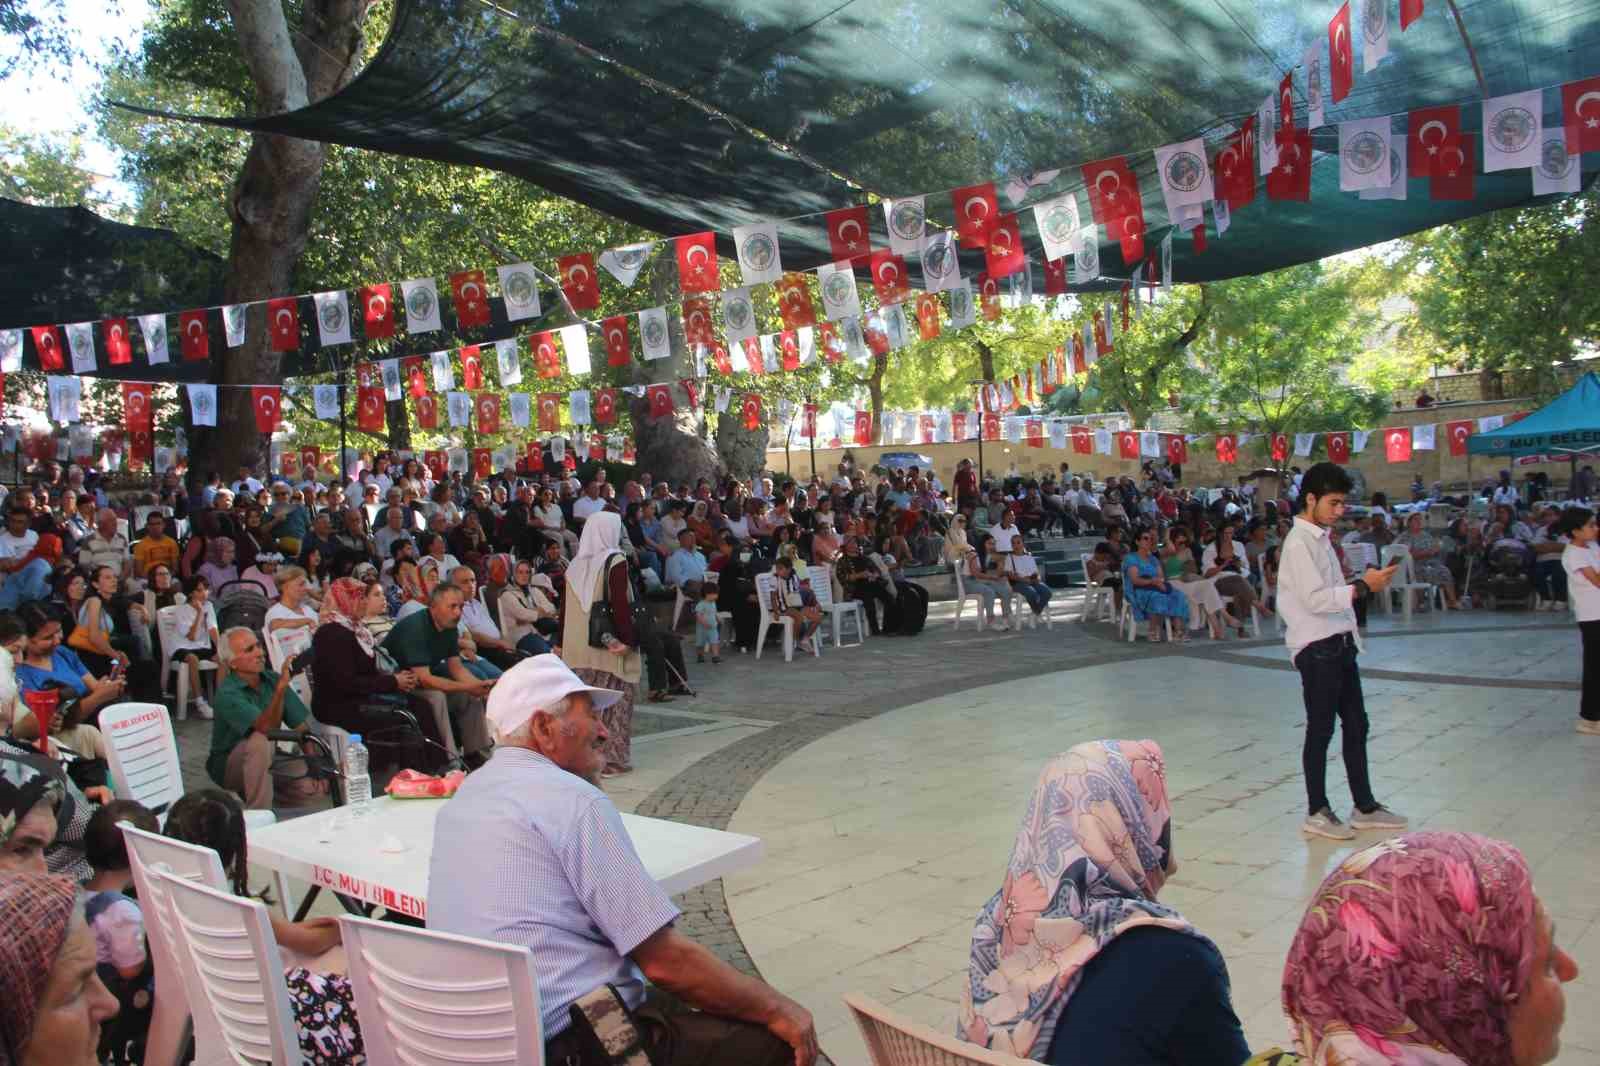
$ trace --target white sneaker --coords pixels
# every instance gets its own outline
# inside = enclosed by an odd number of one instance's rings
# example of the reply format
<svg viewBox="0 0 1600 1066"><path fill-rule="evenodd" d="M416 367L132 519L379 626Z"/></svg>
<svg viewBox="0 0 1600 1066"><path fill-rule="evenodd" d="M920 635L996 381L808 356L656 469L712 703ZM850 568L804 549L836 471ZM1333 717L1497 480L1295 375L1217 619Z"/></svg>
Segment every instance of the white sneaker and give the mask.
<svg viewBox="0 0 1600 1066"><path fill-rule="evenodd" d="M1576 731L1581 734L1592 735L1600 735L1600 721L1591 721L1580 717L1577 721Z"/></svg>
<svg viewBox="0 0 1600 1066"><path fill-rule="evenodd" d="M206 720L210 720L214 719L214 711L212 707L204 697L195 699L195 714L201 719Z"/></svg>
<svg viewBox="0 0 1600 1066"><path fill-rule="evenodd" d="M1309 835L1319 836L1336 840L1353 840L1356 835L1353 829L1337 817L1330 808L1324 807L1316 813L1306 818L1302 825L1302 833Z"/></svg>
<svg viewBox="0 0 1600 1066"><path fill-rule="evenodd" d="M1407 817L1381 805L1371 812L1353 811L1350 820L1351 827L1358 830L1381 829L1407 829L1409 824Z"/></svg>

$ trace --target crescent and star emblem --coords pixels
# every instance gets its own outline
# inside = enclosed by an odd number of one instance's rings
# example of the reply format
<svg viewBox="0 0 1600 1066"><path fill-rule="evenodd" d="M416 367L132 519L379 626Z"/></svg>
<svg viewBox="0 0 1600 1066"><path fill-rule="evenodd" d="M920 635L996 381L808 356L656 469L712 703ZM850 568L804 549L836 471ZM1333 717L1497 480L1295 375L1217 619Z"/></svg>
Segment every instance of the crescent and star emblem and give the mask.
<svg viewBox="0 0 1600 1066"><path fill-rule="evenodd" d="M204 335L204 325L199 319L191 319L186 328L186 333L191 335L195 334L197 330L200 334Z"/></svg>
<svg viewBox="0 0 1600 1066"><path fill-rule="evenodd" d="M607 341L615 350L620 350L626 346L626 339L619 328L614 328L607 333Z"/></svg>
<svg viewBox="0 0 1600 1066"><path fill-rule="evenodd" d="M569 266L567 273L567 280L568 284L580 286L586 284L587 280L590 276L590 272L587 267L580 263Z"/></svg>
<svg viewBox="0 0 1600 1066"><path fill-rule="evenodd" d="M710 256L704 245L694 244L689 247L685 254L686 261L700 271ZM697 259L696 252L700 253Z"/></svg>
<svg viewBox="0 0 1600 1066"><path fill-rule="evenodd" d="M989 207L987 200L981 196L972 196L967 199L963 205L963 214L971 221L980 222L988 217ZM975 204L982 210L975 214L973 210Z"/></svg>
<svg viewBox="0 0 1600 1066"><path fill-rule="evenodd" d="M287 309L280 309L274 317L276 327L286 332L290 329L293 321L293 314Z"/></svg>
<svg viewBox="0 0 1600 1066"><path fill-rule="evenodd" d="M853 218L847 218L839 224L836 235L848 248L855 249L858 245L857 239L847 239L847 230L854 230L857 238L861 236L862 230L860 222Z"/></svg>
<svg viewBox="0 0 1600 1066"><path fill-rule="evenodd" d="M388 300L381 294L373 294L368 301L368 319L381 320L387 316L388 308Z"/></svg>

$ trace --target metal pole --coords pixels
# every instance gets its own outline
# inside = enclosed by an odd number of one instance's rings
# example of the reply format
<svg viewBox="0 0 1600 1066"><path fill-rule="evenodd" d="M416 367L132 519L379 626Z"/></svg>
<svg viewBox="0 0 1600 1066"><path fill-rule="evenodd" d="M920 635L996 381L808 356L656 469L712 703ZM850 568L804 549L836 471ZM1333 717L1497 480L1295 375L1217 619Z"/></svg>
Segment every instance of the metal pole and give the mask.
<svg viewBox="0 0 1600 1066"><path fill-rule="evenodd" d="M347 487L349 482L347 464L347 419L345 407L346 391L346 371L342 357L336 355L338 380L339 418L340 444L339 463L342 489Z"/></svg>
<svg viewBox="0 0 1600 1066"><path fill-rule="evenodd" d="M811 433L809 439L809 447L812 479L815 479L817 475L815 451L816 418L814 413L811 422ZM804 402L810 403L809 399Z"/></svg>

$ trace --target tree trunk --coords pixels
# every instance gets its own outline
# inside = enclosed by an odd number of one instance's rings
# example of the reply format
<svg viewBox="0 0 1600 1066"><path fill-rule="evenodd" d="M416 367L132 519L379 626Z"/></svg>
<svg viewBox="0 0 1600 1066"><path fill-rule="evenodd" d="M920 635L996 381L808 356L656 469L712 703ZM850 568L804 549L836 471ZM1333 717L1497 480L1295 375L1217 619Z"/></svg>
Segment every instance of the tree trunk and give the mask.
<svg viewBox="0 0 1600 1066"><path fill-rule="evenodd" d="M704 438L704 413L710 396L698 395L699 407L692 409L679 381L696 377L695 359L681 331L681 323L670 330L672 354L663 360L631 364L630 376L635 385L669 384L673 392L674 413L671 417L651 418L648 396L632 398L629 406L634 430L638 470L650 473L657 480L694 483L700 477L715 479L719 466L717 454ZM659 262L648 277L653 305L665 306L675 294L676 272Z"/></svg>
<svg viewBox="0 0 1600 1066"><path fill-rule="evenodd" d="M980 379L986 382L991 382L995 380L994 354L992 348L981 340L973 338L972 343L978 352L980 365Z"/></svg>
<svg viewBox="0 0 1600 1066"><path fill-rule="evenodd" d="M872 371L866 382L868 390L874 436L881 441L883 432L882 418L883 402L883 380L887 365L887 355L874 355Z"/></svg>

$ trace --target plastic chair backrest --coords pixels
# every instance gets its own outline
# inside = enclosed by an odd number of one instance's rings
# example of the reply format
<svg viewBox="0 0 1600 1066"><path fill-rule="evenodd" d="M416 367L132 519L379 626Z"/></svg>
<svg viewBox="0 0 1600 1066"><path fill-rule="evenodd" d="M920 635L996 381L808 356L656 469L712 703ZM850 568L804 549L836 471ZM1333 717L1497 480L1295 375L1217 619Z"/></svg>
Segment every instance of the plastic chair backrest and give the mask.
<svg viewBox="0 0 1600 1066"><path fill-rule="evenodd" d="M1084 575L1084 580L1086 587L1097 587L1101 584L1100 580L1091 578L1089 565L1093 558L1093 553L1087 552L1085 553L1080 553L1080 560Z"/></svg>
<svg viewBox="0 0 1600 1066"><path fill-rule="evenodd" d="M156 873L170 894L180 933L179 941L199 988L191 990L191 1009L197 1014L208 1013L223 1046L209 1050L203 1045L203 1029L197 1035L197 1062L269 1062L277 1066L302 1066L306 1061L301 1051L284 975L284 966L265 906L261 902L190 882L169 873Z"/></svg>
<svg viewBox="0 0 1600 1066"><path fill-rule="evenodd" d="M1398 559L1402 563L1397 575L1400 584L1413 584L1412 558L1409 547L1402 544L1392 544L1384 547L1380 553L1380 566L1385 568Z"/></svg>
<svg viewBox="0 0 1600 1066"><path fill-rule="evenodd" d="M264 631L264 643L267 653L270 667L276 672L282 672L284 664L294 656L287 647L279 631L268 630ZM294 677L290 682L290 687L306 706L310 708L312 697L312 681L309 670Z"/></svg>
<svg viewBox="0 0 1600 1066"><path fill-rule="evenodd" d="M861 1031L872 1066L1026 1066L1031 1060L1019 1058L970 1044L894 1013L872 999L852 993L843 997Z"/></svg>
<svg viewBox="0 0 1600 1066"><path fill-rule="evenodd" d="M833 604L831 564L814 564L810 569L810 576L809 585L816 598L818 606L824 611L830 611Z"/></svg>
<svg viewBox="0 0 1600 1066"><path fill-rule="evenodd" d="M99 725L106 743L108 761L119 798L134 800L160 815L183 794L182 774L177 745L167 708L162 704L129 702L111 705L100 712Z"/></svg>
<svg viewBox="0 0 1600 1066"><path fill-rule="evenodd" d="M413 928L351 916L341 916L340 923L368 1061L374 1066L443 1066L469 1062L479 1066L542 1066L544 1060L541 1008L531 950L526 947Z"/></svg>
<svg viewBox="0 0 1600 1066"><path fill-rule="evenodd" d="M1346 557L1355 573L1360 574L1368 565L1375 565L1377 561L1377 555L1375 546L1367 543L1353 543L1342 545Z"/></svg>
<svg viewBox="0 0 1600 1066"><path fill-rule="evenodd" d="M772 602L776 591L776 577L770 572L755 575L755 583L760 613L764 616L771 615Z"/></svg>
<svg viewBox="0 0 1600 1066"><path fill-rule="evenodd" d="M956 597L958 601L963 600L968 595L964 586L963 563L959 561L950 563L956 587Z"/></svg>

